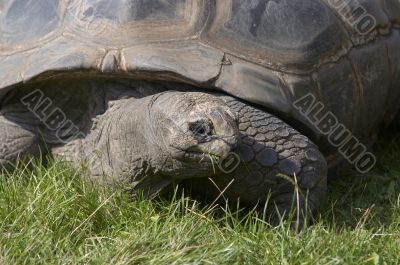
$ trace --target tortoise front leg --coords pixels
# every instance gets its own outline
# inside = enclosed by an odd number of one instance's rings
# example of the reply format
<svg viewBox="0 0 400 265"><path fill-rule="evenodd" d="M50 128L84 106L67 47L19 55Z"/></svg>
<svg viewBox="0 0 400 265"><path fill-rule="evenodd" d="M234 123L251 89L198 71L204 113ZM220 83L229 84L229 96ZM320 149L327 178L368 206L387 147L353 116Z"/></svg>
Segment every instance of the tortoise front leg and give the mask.
<svg viewBox="0 0 400 265"><path fill-rule="evenodd" d="M10 169L15 166L16 162L24 159L28 157L37 157L39 156L42 144L38 135L33 132L30 127L23 124L18 124L8 119L2 115L0 115L0 169Z"/></svg>
<svg viewBox="0 0 400 265"><path fill-rule="evenodd" d="M219 195L221 191L225 190L223 195L230 200L238 200L242 203L252 206L257 205L263 207L268 200L274 222L281 217L286 218L292 210L294 221L298 220L301 227L304 222L306 213L311 217L321 205L324 200L327 187L327 165L325 159L316 146L307 138L273 115L239 101L233 98L223 96L224 100L230 108L236 112L239 118L239 126L241 138L241 142L237 150L241 159L240 165L230 174L219 174L212 178L215 184L204 180L192 180L191 187L204 187L203 194L214 197ZM218 189L214 188L217 183Z"/></svg>

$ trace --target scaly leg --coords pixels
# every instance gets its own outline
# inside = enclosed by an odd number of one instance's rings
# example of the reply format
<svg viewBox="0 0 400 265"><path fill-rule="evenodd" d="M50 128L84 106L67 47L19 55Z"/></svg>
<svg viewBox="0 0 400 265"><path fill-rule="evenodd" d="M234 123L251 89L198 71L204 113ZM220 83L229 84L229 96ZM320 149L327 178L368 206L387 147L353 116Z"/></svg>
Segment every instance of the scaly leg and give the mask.
<svg viewBox="0 0 400 265"><path fill-rule="evenodd" d="M252 206L259 204L262 208L269 198L269 207L271 211L274 224L279 216L286 218L292 210L294 219L298 219L300 227L304 224L306 211L311 217L321 205L325 198L327 175L327 165L325 159L316 146L307 138L273 115L230 97L223 96L222 98L231 109L236 112L239 118L239 128L241 136L241 143L238 148L241 160L241 164L230 174L219 174L211 178L215 184L203 179L190 180L190 188L200 192L204 195L215 197L219 195L221 191L225 190L223 196L231 200L239 199L242 203ZM218 189L214 188L217 183ZM195 189L201 187L200 191Z"/></svg>

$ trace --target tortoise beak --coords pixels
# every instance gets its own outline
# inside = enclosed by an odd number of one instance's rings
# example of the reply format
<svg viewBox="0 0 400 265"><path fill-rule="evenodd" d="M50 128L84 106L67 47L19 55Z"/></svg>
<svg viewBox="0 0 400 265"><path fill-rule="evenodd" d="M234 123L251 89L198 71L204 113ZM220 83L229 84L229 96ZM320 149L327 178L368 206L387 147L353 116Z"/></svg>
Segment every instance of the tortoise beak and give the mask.
<svg viewBox="0 0 400 265"><path fill-rule="evenodd" d="M215 137L210 141L209 142L198 145L198 150L203 153L213 155L215 155L219 157L223 157L234 151L238 145L239 141L237 136L231 136L229 137Z"/></svg>

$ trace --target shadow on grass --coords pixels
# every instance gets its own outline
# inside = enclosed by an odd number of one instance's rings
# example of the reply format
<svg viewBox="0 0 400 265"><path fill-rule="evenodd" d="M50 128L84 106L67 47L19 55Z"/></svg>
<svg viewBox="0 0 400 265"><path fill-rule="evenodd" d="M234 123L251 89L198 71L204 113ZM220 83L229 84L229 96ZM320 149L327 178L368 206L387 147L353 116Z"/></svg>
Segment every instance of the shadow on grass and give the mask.
<svg viewBox="0 0 400 265"><path fill-rule="evenodd" d="M333 222L338 226L357 227L362 222L368 228L385 226L393 223L393 205L398 204L400 189L400 133L392 130L388 130L382 134L374 147L374 152L377 156L377 164L373 171L365 175L361 175L355 171L349 171L328 183L328 206L332 208L323 215L323 219L327 222Z"/></svg>

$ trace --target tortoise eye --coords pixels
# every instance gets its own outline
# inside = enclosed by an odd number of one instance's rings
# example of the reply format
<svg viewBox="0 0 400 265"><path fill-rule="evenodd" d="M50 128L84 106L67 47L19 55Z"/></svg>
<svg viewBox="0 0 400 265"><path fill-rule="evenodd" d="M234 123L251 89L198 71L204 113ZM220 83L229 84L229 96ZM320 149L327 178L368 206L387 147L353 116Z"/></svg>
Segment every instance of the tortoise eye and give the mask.
<svg viewBox="0 0 400 265"><path fill-rule="evenodd" d="M201 138L198 140L203 140L208 137L212 135L213 129L213 125L205 121L197 121L199 122L194 122L189 124L189 129L196 138Z"/></svg>

